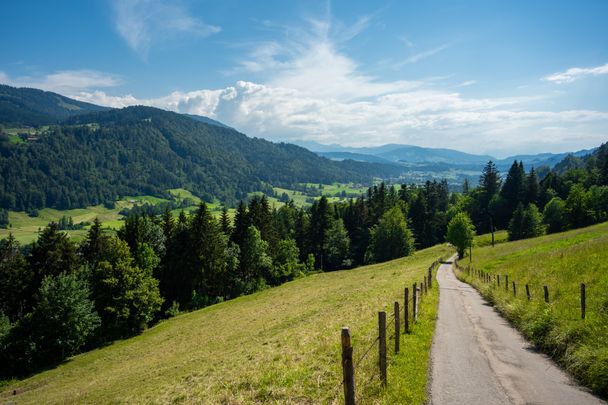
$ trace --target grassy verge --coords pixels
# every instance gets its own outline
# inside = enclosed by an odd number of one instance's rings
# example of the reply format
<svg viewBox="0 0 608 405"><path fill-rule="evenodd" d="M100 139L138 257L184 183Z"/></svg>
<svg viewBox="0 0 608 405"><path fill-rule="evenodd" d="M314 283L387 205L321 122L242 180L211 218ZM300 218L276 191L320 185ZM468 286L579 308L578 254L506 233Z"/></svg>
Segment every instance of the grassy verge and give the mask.
<svg viewBox="0 0 608 405"><path fill-rule="evenodd" d="M608 396L608 222L586 228L537 238L474 249L472 268L491 274L492 282L485 282L483 278L461 272L458 276L476 287L516 327L539 348L550 355L582 383L601 395ZM580 297L580 283L586 283L587 307L585 320L581 320ZM549 304L544 302L543 286L548 286ZM525 289L527 283L530 289L531 299L527 299ZM505 288L505 274L509 279L509 289ZM500 275L501 286L497 286L496 275ZM513 280L516 284L516 297L512 285ZM469 265L467 257L461 265Z"/></svg>
<svg viewBox="0 0 608 405"><path fill-rule="evenodd" d="M0 402L38 403L43 399L45 403L192 403L341 403L343 399L341 390L340 331L343 325L350 326L355 358L374 340L377 333L377 311L383 309L390 310L395 300L402 301L403 287L421 281L430 264L438 258L452 253L447 246L437 246L394 261L347 271L315 274L277 287L172 318L131 339L116 342L110 346L76 356L60 366L4 387L0 395ZM357 391L361 403L401 403L409 397L412 404L425 401L428 360L437 301L436 288L422 303L422 317L413 334L403 337L402 354L390 359L389 386L386 391L381 390L376 380L366 383L376 368L377 354L374 350L356 370ZM11 396L14 389L19 395Z"/></svg>

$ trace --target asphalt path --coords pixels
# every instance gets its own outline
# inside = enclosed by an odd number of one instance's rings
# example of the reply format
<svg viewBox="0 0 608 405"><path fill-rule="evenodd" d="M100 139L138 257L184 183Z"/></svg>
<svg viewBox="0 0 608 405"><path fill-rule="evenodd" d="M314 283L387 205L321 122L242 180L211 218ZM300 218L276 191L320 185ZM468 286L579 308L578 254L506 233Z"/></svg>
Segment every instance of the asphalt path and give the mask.
<svg viewBox="0 0 608 405"><path fill-rule="evenodd" d="M440 290L438 317L431 355L431 405L480 404L489 405L498 404L606 404L580 387L546 356L539 353L486 302L475 289L455 277L451 264L444 264L439 267L437 278Z"/></svg>

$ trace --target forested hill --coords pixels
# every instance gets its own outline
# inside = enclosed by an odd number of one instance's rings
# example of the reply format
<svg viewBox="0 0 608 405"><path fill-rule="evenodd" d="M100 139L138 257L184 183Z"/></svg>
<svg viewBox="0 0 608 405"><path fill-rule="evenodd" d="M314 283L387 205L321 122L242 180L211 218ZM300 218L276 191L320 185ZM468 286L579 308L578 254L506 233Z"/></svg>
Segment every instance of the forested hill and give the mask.
<svg viewBox="0 0 608 405"><path fill-rule="evenodd" d="M9 136L0 136L0 207L19 210L49 207L63 209L99 204L127 195L159 195L169 188L183 187L209 201L215 197L231 204L246 197L247 193L263 189L265 183L279 186L300 182L315 182L324 183L354 181L369 181L373 176L388 177L395 168L388 166L354 162L332 162L296 145L272 143L261 139L248 137L232 129L198 122L186 116L154 108L138 106L74 116L63 123L38 133L35 139L17 143L10 142Z"/></svg>
<svg viewBox="0 0 608 405"><path fill-rule="evenodd" d="M75 115L84 114L92 112L109 110L109 108L74 100L58 94L37 89L27 88L17 88L0 84L0 123L10 126L35 126L58 123L63 120Z"/></svg>

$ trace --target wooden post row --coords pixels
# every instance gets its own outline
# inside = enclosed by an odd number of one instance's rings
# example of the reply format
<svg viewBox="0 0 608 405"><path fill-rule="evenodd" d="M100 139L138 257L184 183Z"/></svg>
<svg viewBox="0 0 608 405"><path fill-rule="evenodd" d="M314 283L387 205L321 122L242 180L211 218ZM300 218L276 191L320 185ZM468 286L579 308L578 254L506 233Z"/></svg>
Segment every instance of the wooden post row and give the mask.
<svg viewBox="0 0 608 405"><path fill-rule="evenodd" d="M378 314L379 338L379 363L380 377L382 385L386 386L387 382L387 368L386 345L386 312L380 311Z"/></svg>
<svg viewBox="0 0 608 405"><path fill-rule="evenodd" d="M355 389L353 356L352 355L353 351L349 329L348 327L343 327L341 333L342 355L343 382L345 405L355 405Z"/></svg>

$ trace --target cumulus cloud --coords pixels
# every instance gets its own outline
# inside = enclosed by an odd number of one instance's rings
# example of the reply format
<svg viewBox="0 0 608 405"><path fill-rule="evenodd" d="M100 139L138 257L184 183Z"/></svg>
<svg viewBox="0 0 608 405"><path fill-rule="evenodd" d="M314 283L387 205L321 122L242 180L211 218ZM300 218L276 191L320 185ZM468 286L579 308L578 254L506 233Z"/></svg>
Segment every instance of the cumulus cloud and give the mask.
<svg viewBox="0 0 608 405"><path fill-rule="evenodd" d="M162 0L114 0L113 5L116 29L130 47L143 57L146 58L154 40L163 41L176 35L183 34L205 37L220 32L220 27L208 24L191 15L185 7L178 2Z"/></svg>
<svg viewBox="0 0 608 405"><path fill-rule="evenodd" d="M576 67L568 69L563 72L558 72L547 76L543 78L543 80L553 82L559 84L570 83L588 76L595 76L608 74L608 63L603 65L595 67L589 68L580 68Z"/></svg>

